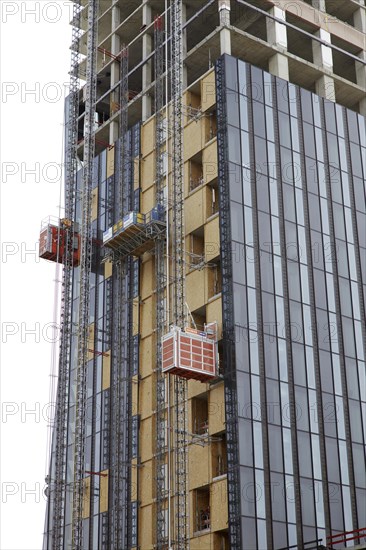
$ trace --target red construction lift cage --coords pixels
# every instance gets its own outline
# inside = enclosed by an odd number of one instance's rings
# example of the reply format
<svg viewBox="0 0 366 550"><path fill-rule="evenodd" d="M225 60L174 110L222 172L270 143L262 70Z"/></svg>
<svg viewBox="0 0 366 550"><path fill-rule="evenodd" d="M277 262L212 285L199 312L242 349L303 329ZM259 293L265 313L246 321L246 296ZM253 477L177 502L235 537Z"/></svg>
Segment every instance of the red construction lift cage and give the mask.
<svg viewBox="0 0 366 550"><path fill-rule="evenodd" d="M217 367L218 363L217 354L217 324L213 323L205 326L205 331L187 328L183 330L176 326L172 327L169 333L162 337L162 371L165 373L171 373L189 379L195 379L205 383L217 377Z"/></svg>
<svg viewBox="0 0 366 550"><path fill-rule="evenodd" d="M70 222L65 219L60 219L49 217L42 222L39 243L39 257L45 259L63 264L66 238L66 231L70 229ZM80 258L80 236L75 232L72 237L73 241L73 264L75 267L79 264Z"/></svg>

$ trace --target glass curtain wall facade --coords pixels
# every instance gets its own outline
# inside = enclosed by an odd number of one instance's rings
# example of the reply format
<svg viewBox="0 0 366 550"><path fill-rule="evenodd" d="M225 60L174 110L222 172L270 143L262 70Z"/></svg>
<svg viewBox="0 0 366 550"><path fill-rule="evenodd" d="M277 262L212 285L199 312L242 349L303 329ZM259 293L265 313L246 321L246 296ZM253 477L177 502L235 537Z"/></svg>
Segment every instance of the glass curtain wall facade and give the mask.
<svg viewBox="0 0 366 550"><path fill-rule="evenodd" d="M365 352L366 218L365 214L366 130L364 117L225 54L216 65L218 127L221 255L223 275L223 306L226 407L228 438L228 475L230 539L234 548L256 549L279 548L302 544L333 534L363 527L365 516Z"/></svg>

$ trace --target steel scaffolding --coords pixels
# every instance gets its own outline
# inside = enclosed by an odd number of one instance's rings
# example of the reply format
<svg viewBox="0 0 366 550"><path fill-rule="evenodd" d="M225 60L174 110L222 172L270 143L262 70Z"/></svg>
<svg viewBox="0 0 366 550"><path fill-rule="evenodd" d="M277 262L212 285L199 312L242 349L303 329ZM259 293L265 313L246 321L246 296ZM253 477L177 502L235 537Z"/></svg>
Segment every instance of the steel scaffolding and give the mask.
<svg viewBox="0 0 366 550"><path fill-rule="evenodd" d="M65 230L64 266L63 273L61 311L61 337L55 421L55 463L54 478L51 482L54 489L50 496L53 502L52 533L52 550L60 550L64 547L66 478L67 429L68 409L68 397L72 325L72 305L74 224L72 223ZM73 5L73 17L70 78L70 91L68 99L66 126L65 205L65 218L73 222L75 214L75 206L77 171L78 115L79 111L79 65L81 7L80 1L75 1Z"/></svg>
<svg viewBox="0 0 366 550"><path fill-rule="evenodd" d="M165 235L161 234L155 241L156 306L156 442L155 477L157 510L156 515L156 548L160 550L165 547L167 540L169 519L166 514L167 506L166 499L167 495L166 476L168 469L166 447L166 431L167 421L165 408L166 400L166 393L165 378L162 372L162 346L161 341L166 325L166 299L167 279L165 269L165 254L166 250ZM155 190L156 204L163 204L164 198L163 147L165 139L164 122L164 26L162 17L156 17L154 24L154 32L155 54L154 58L155 76Z"/></svg>
<svg viewBox="0 0 366 550"><path fill-rule="evenodd" d="M172 120L171 128L172 142L172 171L173 187L172 230L172 257L174 281L173 288L173 323L180 328L185 329L185 244L184 221L184 190L183 167L183 111L182 106L183 96L183 11L182 0L174 0L171 5L171 86ZM186 550L189 546L188 497L188 467L187 380L175 376L174 384L175 394L175 484L176 506L175 538L177 550Z"/></svg>
<svg viewBox="0 0 366 550"><path fill-rule="evenodd" d="M90 0L88 7L88 27L87 50L85 115L84 154L84 165L81 196L80 253L80 280L77 354L76 385L74 457L73 511L72 518L72 549L79 550L83 549L83 530L82 526L85 467L85 436L86 394L86 370L88 353L90 294L90 279L92 256L92 229L91 220L93 165L95 150L94 117L96 101L97 75L97 49L99 0Z"/></svg>

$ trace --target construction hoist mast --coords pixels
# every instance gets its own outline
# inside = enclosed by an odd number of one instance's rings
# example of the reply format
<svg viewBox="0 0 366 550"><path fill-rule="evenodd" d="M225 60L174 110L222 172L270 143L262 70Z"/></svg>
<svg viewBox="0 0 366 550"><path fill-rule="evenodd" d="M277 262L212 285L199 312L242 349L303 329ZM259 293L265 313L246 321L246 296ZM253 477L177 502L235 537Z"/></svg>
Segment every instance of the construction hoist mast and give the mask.
<svg viewBox="0 0 366 550"><path fill-rule="evenodd" d="M85 464L85 438L86 394L86 370L88 357L90 281L92 254L92 231L91 216L92 194L93 163L95 151L94 116L96 108L98 24L99 0L89 0L88 9L88 26L86 72L85 128L84 143L84 164L81 194L80 254L80 279L77 356L75 410L74 462L73 510L72 521L72 550L79 550L83 549L83 534L82 525Z"/></svg>
<svg viewBox="0 0 366 550"><path fill-rule="evenodd" d="M54 489L49 496L53 503L52 532L52 550L60 550L64 549L65 505L66 483L67 422L68 414L68 394L72 329L72 293L73 271L73 245L74 231L73 222L65 227L65 240L63 260L64 267L63 271L61 309L61 335L58 380L55 417L55 464L54 477L51 482ZM77 169L78 115L79 109L79 55L81 30L80 32L81 6L80 1L74 1L73 6L71 56L70 79L70 92L68 98L66 125L65 185L65 219L74 222Z"/></svg>
<svg viewBox="0 0 366 550"><path fill-rule="evenodd" d="M130 496L130 440L131 407L130 398L130 342L132 331L131 323L132 316L130 294L130 279L129 268L131 258L116 258L113 277L113 322L112 389L112 409L114 413L112 418L111 441L110 487L111 493L110 545L111 549L118 550L122 548L130 548L131 527ZM131 204L131 183L129 175L130 156L128 138L128 103L129 99L128 82L128 48L124 47L121 52L120 65L120 141L118 192L118 204L117 221L122 219L130 209Z"/></svg>
<svg viewBox="0 0 366 550"><path fill-rule="evenodd" d="M166 511L166 474L168 467L166 459L166 428L167 422L165 410L166 397L165 378L162 372L162 339L166 325L165 300L165 292L167 280L165 269L165 239L162 234L156 241L155 248L156 308L156 453L155 464L157 513L156 514L156 549L160 550L166 547L168 529ZM163 20L161 16L155 18L154 25L155 67L155 173L156 205L162 205L164 201L164 190L163 183L164 177L163 154L163 146L165 141L164 122L164 29Z"/></svg>
<svg viewBox="0 0 366 550"><path fill-rule="evenodd" d="M175 325L183 329L185 328L185 246L184 223L184 191L183 168L183 120L182 105L183 83L183 13L182 0L173 0L171 4L171 85L172 120L171 130L172 136L172 177L173 181L172 234L172 258L174 279L173 290L173 321ZM176 507L175 538L177 550L186 550L189 546L188 513L188 479L187 472L188 468L187 407L187 381L177 376L174 381L175 391L175 498Z"/></svg>

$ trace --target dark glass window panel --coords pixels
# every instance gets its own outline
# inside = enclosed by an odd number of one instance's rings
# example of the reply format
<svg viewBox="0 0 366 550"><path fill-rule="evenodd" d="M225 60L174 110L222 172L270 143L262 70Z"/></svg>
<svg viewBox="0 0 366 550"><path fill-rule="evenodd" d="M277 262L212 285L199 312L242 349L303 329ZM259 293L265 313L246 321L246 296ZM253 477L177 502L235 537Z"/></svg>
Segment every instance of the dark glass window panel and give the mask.
<svg viewBox="0 0 366 550"><path fill-rule="evenodd" d="M259 101L263 103L265 94L264 95L263 76L263 71L259 68L251 65L252 94L253 99Z"/></svg>
<svg viewBox="0 0 366 550"><path fill-rule="evenodd" d="M304 335L302 317L302 308L300 303L290 300L290 323L291 339L293 342L304 343Z"/></svg>
<svg viewBox="0 0 366 550"><path fill-rule="evenodd" d="M277 348L277 340L273 336L274 327L268 325L267 329L265 328L266 332L270 332L270 335L265 334L263 337L264 344L265 360L265 372L267 377L272 378L278 380L278 371Z"/></svg>
<svg viewBox="0 0 366 550"><path fill-rule="evenodd" d="M258 212L258 217L259 239L259 245L261 250L271 251L272 246L271 241L271 227L270 218L269 214L266 214L262 212Z"/></svg>
<svg viewBox="0 0 366 550"><path fill-rule="evenodd" d="M357 114L351 110L347 110L348 129L350 141L355 143L359 143L358 125L357 122Z"/></svg>
<svg viewBox="0 0 366 550"><path fill-rule="evenodd" d="M242 193L242 170L241 166L233 163L229 163L228 170L230 195L230 199L239 203L242 203L243 198Z"/></svg>
<svg viewBox="0 0 366 550"><path fill-rule="evenodd" d="M285 489L284 482L284 477L282 474L271 472L271 491L272 509L273 519L276 521L286 521L286 506L285 501L287 486ZM291 494L291 487L290 492Z"/></svg>
<svg viewBox="0 0 366 550"><path fill-rule="evenodd" d="M227 123L237 127L239 126L239 98L240 97L235 94L231 99L231 100L227 102Z"/></svg>
<svg viewBox="0 0 366 550"><path fill-rule="evenodd" d="M305 359L304 346L297 343L292 343L292 361L294 377L294 381L296 385L306 386L306 370Z"/></svg>
<svg viewBox="0 0 366 550"><path fill-rule="evenodd" d="M265 140L259 137L255 137L254 141L255 141L255 155L256 160L255 164L256 170L259 174L264 175L268 175L267 149L267 145Z"/></svg>
<svg viewBox="0 0 366 550"><path fill-rule="evenodd" d="M309 431L309 421L308 412L309 408L308 404L307 391L305 387L295 386L295 395L296 409L297 429L302 430Z"/></svg>
<svg viewBox="0 0 366 550"><path fill-rule="evenodd" d="M358 238L360 246L364 247L365 249L366 245L366 217L363 213L357 212L357 222Z"/></svg>
<svg viewBox="0 0 366 550"><path fill-rule="evenodd" d="M273 522L273 540L274 548L282 548L287 547L288 543L287 538L287 533L286 524L284 523L277 522Z"/></svg>
<svg viewBox="0 0 366 550"><path fill-rule="evenodd" d="M232 90L238 91L238 71L237 60L233 57L225 55L225 72L226 86Z"/></svg>
<svg viewBox="0 0 366 550"><path fill-rule="evenodd" d="M298 114L297 111L297 107L298 89L296 85L292 83L288 82L288 92L289 100L290 114L295 117L297 118Z"/></svg>
<svg viewBox="0 0 366 550"><path fill-rule="evenodd" d="M310 225L311 229L318 231L321 231L321 224L319 200L317 196L310 193L308 195L308 205L309 211Z"/></svg>
<svg viewBox="0 0 366 550"><path fill-rule="evenodd" d="M358 399L360 398L359 393L359 383L358 378L357 365L356 361L352 359L347 357L345 360L346 364L345 366L347 382L347 390L349 398Z"/></svg>
<svg viewBox="0 0 366 550"><path fill-rule="evenodd" d="M241 418L238 423L239 429L239 461L240 465L249 467L253 465L253 451L252 428L252 422L248 421Z"/></svg>
<svg viewBox="0 0 366 550"><path fill-rule="evenodd" d="M304 123L303 128L304 138L304 142L305 154L310 157L314 159L316 158L315 148L315 144L314 129L310 124Z"/></svg>
<svg viewBox="0 0 366 550"><path fill-rule="evenodd" d="M245 550L257 550L256 524L256 521L257 520L245 517L241 517L242 532L242 536L245 543Z"/></svg>
<svg viewBox="0 0 366 550"><path fill-rule="evenodd" d="M314 268L313 273L314 279L314 283L315 299L316 307L319 307L323 309L327 309L326 290L324 272Z"/></svg>
<svg viewBox="0 0 366 550"><path fill-rule="evenodd" d="M240 133L238 129L232 126L228 126L228 138L229 156L229 160L237 164L241 164L240 143Z"/></svg>
<svg viewBox="0 0 366 550"><path fill-rule="evenodd" d="M285 224L286 246L286 253L287 259L297 261L299 260L298 245L296 225L293 223L286 221Z"/></svg>
<svg viewBox="0 0 366 550"><path fill-rule="evenodd" d="M352 143L350 144L351 152L351 158L352 172L354 176L358 177L363 178L362 164L361 159L361 150L359 146Z"/></svg>
<svg viewBox="0 0 366 550"><path fill-rule="evenodd" d="M281 167L282 181L288 183L293 184L294 179L293 170L293 162L291 150L287 149L288 148L281 147Z"/></svg>
<svg viewBox="0 0 366 550"><path fill-rule="evenodd" d="M301 492L302 512L302 516L303 524L309 526L316 526L314 503L314 492L313 481L308 479L301 478L300 481ZM313 538L309 540L314 540Z"/></svg>
<svg viewBox="0 0 366 550"><path fill-rule="evenodd" d="M289 261L287 262L288 278L289 297L294 300L301 301L301 292L299 272L299 266L297 262Z"/></svg>
<svg viewBox="0 0 366 550"><path fill-rule="evenodd" d="M347 316L352 317L352 307L351 296L350 285L349 280L342 277L338 278L339 286L341 306L341 314Z"/></svg>
<svg viewBox="0 0 366 550"><path fill-rule="evenodd" d="M331 132L335 135L337 131L336 128L336 123L335 112L334 103L330 101L326 100L324 100L324 107L326 124L326 128L327 132Z"/></svg>
<svg viewBox="0 0 366 550"><path fill-rule="evenodd" d="M352 319L349 319L345 317L342 317L342 325L344 345L345 355L349 357L355 358L356 356L355 344L354 331L354 327Z"/></svg>
<svg viewBox="0 0 366 550"><path fill-rule="evenodd" d="M268 421L272 424L281 425L281 414L280 403L279 388L279 384L276 380L266 379L267 404L267 413Z"/></svg>
<svg viewBox="0 0 366 550"><path fill-rule="evenodd" d="M234 288L234 297L235 295L234 304L234 314L235 324L243 327L247 326L247 309L245 288L235 282L233 286Z"/></svg>
<svg viewBox="0 0 366 550"><path fill-rule="evenodd" d="M316 308L317 322L317 326L318 342L319 348L330 352L330 329L328 316L327 312L322 309Z"/></svg>
<svg viewBox="0 0 366 550"><path fill-rule="evenodd" d="M269 444L270 466L270 471L283 472L283 463L282 440L282 432L281 428L277 426L270 425L268 426Z"/></svg>
<svg viewBox="0 0 366 550"><path fill-rule="evenodd" d="M273 278L273 259L272 255L266 252L262 251L260 256L261 276L261 282L262 290L267 292L274 293Z"/></svg>
<svg viewBox="0 0 366 550"><path fill-rule="evenodd" d="M253 101L253 118L254 134L261 137L266 138L265 117L265 112L263 103L257 101Z"/></svg>
<svg viewBox="0 0 366 550"><path fill-rule="evenodd" d="M279 111L284 111L282 112L288 113L289 111L289 97L288 82L281 79L276 79L277 98L277 102Z"/></svg>
<svg viewBox="0 0 366 550"><path fill-rule="evenodd" d="M339 483L329 483L328 488L329 486L330 517L331 515L331 527L332 531L344 532L344 529L343 511L342 502L343 501L342 496L341 487Z"/></svg>
<svg viewBox="0 0 366 550"><path fill-rule="evenodd" d="M328 151L329 163L331 167L335 167L339 168L340 164L339 157L338 145L338 141L336 136L328 133L327 136Z"/></svg>
<svg viewBox="0 0 366 550"><path fill-rule="evenodd" d="M291 149L291 138L290 123L289 116L283 113L279 112L278 115L279 128L280 140L280 144L290 149Z"/></svg>
<svg viewBox="0 0 366 550"><path fill-rule="evenodd" d="M313 124L312 101L312 94L308 91L302 88L300 88L301 100L302 114L303 120L310 123L311 124Z"/></svg>
<svg viewBox="0 0 366 550"><path fill-rule="evenodd" d="M256 488L254 481L254 470L251 468L240 466L241 498L241 512L247 516L255 517Z"/></svg>
<svg viewBox="0 0 366 550"><path fill-rule="evenodd" d="M358 512L360 518L365 518L366 516L366 490L358 489L356 491L357 506Z"/></svg>
<svg viewBox="0 0 366 550"><path fill-rule="evenodd" d="M296 223L296 214L294 194L294 190L293 186L288 185L284 184L283 187L284 212L286 220Z"/></svg>
<svg viewBox="0 0 366 550"><path fill-rule="evenodd" d="M249 372L249 350L248 346L249 340L249 333L247 329L240 327L235 327L235 350L236 366L238 370L242 371Z"/></svg>
<svg viewBox="0 0 366 550"><path fill-rule="evenodd" d="M332 437L337 437L337 412L334 400L333 394L322 392L322 398L324 426L324 430L326 435ZM336 481L336 478L332 478L332 481ZM333 388L329 388L328 392L329 391ZM337 467L338 469L338 462Z"/></svg>
<svg viewBox="0 0 366 550"><path fill-rule="evenodd" d="M299 454L299 463L300 475L304 477L312 477L312 462L310 442L310 434L302 431L297 431L298 443L298 447L300 451ZM300 412L296 413L300 415Z"/></svg>
<svg viewBox="0 0 366 550"><path fill-rule="evenodd" d="M237 385L238 407L238 413L240 417L245 418L252 418L251 409L251 403L250 382L249 375L238 371L237 374Z"/></svg>
<svg viewBox="0 0 366 550"><path fill-rule="evenodd" d="M353 455L353 461L355 477L355 485L364 489L366 488L366 479L365 456L365 451L363 445L354 444L352 445Z"/></svg>
<svg viewBox="0 0 366 550"><path fill-rule="evenodd" d="M321 380L322 390L329 392L333 390L333 383L332 370L331 357L330 353L320 350L319 353L319 357Z"/></svg>
<svg viewBox="0 0 366 550"><path fill-rule="evenodd" d="M257 194L257 206L259 210L269 213L270 210L269 205L269 192L268 177L263 175L257 178L256 186Z"/></svg>
<svg viewBox="0 0 366 550"><path fill-rule="evenodd" d="M244 242L244 235L243 214L243 210L242 205L231 201L231 220L232 240L240 242Z"/></svg>
<svg viewBox="0 0 366 550"><path fill-rule="evenodd" d="M308 157L305 158L307 188L309 192L318 194L318 180L317 165L315 160Z"/></svg>
<svg viewBox="0 0 366 550"><path fill-rule="evenodd" d="M346 243L338 239L336 241L336 251L335 249L336 254L338 271L338 274L342 277L349 278L348 262L347 247Z"/></svg>
<svg viewBox="0 0 366 550"><path fill-rule="evenodd" d="M356 443L363 443L363 436L362 425L361 412L360 403L350 398L349 403L350 420L352 441Z"/></svg>
<svg viewBox="0 0 366 550"><path fill-rule="evenodd" d="M334 204L333 207L334 225L335 235L337 239L347 240L346 239L345 224L344 215L344 211L343 207L337 204Z"/></svg>
<svg viewBox="0 0 366 550"><path fill-rule="evenodd" d="M246 281L245 272L245 249L243 243L235 243L235 251L232 258L233 281L242 285L244 285Z"/></svg>

